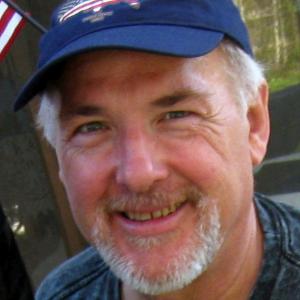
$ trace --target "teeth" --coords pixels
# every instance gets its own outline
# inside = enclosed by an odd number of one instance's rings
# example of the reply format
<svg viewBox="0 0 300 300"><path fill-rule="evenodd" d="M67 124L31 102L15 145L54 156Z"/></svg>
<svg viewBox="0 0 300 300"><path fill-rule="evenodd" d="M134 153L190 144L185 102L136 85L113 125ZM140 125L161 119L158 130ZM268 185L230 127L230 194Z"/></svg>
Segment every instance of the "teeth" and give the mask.
<svg viewBox="0 0 300 300"><path fill-rule="evenodd" d="M160 218L162 216L162 212L160 211L154 211L152 214L153 219Z"/></svg>
<svg viewBox="0 0 300 300"><path fill-rule="evenodd" d="M139 213L127 212L125 213L126 217L130 219L130 220L139 221L147 221L153 219L155 219L167 216L172 213L173 213L181 206L183 202L181 202L174 204L170 205L170 207L166 208L161 209L163 210L158 210L151 213Z"/></svg>
<svg viewBox="0 0 300 300"><path fill-rule="evenodd" d="M146 221L151 219L151 214L149 213L140 214L138 213L126 213L126 216L131 220Z"/></svg>
<svg viewBox="0 0 300 300"><path fill-rule="evenodd" d="M165 216L167 216L170 212L169 208L164 208L162 211L162 215Z"/></svg>
<svg viewBox="0 0 300 300"><path fill-rule="evenodd" d="M134 220L135 219L135 215L132 213L126 213L127 218L131 219L129 220Z"/></svg>
<svg viewBox="0 0 300 300"><path fill-rule="evenodd" d="M141 221L146 221L151 219L151 215L150 213L147 213L143 214L135 214L138 220Z"/></svg>
<svg viewBox="0 0 300 300"><path fill-rule="evenodd" d="M170 207L170 210L172 213L175 212L176 208L180 206L180 205L176 207L175 203L174 205L173 203Z"/></svg>

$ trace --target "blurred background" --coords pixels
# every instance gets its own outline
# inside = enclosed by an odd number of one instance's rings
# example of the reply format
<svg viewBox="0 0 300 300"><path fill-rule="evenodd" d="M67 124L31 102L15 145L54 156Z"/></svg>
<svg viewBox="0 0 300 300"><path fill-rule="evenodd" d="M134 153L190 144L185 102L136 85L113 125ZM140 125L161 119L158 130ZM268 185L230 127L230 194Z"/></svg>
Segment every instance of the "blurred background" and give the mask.
<svg viewBox="0 0 300 300"><path fill-rule="evenodd" d="M84 248L86 244L73 223L64 191L57 176L57 164L53 153L34 126L34 116L38 103L38 99L29 107L17 113L12 112L12 106L17 93L34 69L37 59L39 32L27 23L4 60L0 64L0 201L9 220L35 288L47 273L57 265ZM264 162L255 172L256 190L267 194L277 201L283 201L300 207L300 37L300 0L236 0L249 27L256 57L264 64L271 89L271 100L270 104L272 133L267 156ZM15 2L47 28L49 24L51 11L60 2L56 0L16 0Z"/></svg>

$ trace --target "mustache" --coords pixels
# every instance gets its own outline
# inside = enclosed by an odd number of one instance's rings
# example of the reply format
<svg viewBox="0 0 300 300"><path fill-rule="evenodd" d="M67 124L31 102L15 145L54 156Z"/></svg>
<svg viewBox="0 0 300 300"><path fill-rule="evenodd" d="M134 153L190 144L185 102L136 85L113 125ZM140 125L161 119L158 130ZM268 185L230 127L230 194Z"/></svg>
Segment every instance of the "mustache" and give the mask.
<svg viewBox="0 0 300 300"><path fill-rule="evenodd" d="M188 186L172 192L162 190L152 191L145 193L128 193L120 195L113 197L108 197L104 199L105 204L106 202L105 209L109 212L122 211L137 211L145 209L150 207L155 208L159 208L168 206L172 204L183 202L187 201L195 205L201 205L204 198L201 192L197 187L193 186Z"/></svg>

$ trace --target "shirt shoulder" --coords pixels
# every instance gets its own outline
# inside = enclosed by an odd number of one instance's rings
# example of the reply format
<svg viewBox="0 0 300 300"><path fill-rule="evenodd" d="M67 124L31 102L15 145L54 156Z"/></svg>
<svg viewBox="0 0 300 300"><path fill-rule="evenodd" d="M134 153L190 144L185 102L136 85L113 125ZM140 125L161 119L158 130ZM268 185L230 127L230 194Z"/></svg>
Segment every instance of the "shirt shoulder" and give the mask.
<svg viewBox="0 0 300 300"><path fill-rule="evenodd" d="M261 225L264 235L264 255L262 267L260 275L258 279L252 295L251 300L282 300L280 299L291 300L298 299L300 294L300 243L299 239L300 229L300 211L291 206L270 200L262 195L256 195L255 201Z"/></svg>
<svg viewBox="0 0 300 300"><path fill-rule="evenodd" d="M97 251L93 247L89 247L84 251L65 262L49 274L41 284L36 293L36 300L81 299L88 299L92 300L97 299L119 299L119 281L112 273L107 265L103 261Z"/></svg>
<svg viewBox="0 0 300 300"><path fill-rule="evenodd" d="M270 200L262 195L257 195L256 202L259 211L261 222L265 223L263 225L265 234L277 235L279 237L281 246L283 253L287 258L292 260L295 264L300 266L300 238L299 240L300 232L300 210L296 208L286 204L275 201Z"/></svg>

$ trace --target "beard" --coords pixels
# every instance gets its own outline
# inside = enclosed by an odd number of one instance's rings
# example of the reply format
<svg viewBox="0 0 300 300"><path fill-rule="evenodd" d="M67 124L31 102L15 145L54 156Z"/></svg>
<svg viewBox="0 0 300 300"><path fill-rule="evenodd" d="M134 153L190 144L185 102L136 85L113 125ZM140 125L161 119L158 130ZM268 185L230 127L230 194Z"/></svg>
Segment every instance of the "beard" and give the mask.
<svg viewBox="0 0 300 300"><path fill-rule="evenodd" d="M183 288L204 273L215 257L222 243L220 220L219 213L216 204L208 199L205 199L195 187L190 187L174 194L157 192L140 195L121 196L117 198L110 199L106 199L101 203L106 203L108 208L99 207L95 222L92 231L92 241L102 258L108 265L114 274L133 289L143 294L152 295L157 295L178 290ZM155 204L159 204L163 207L171 203L169 199L187 199L197 210L197 223L187 241L176 250L176 255L169 256L167 262L154 278L148 274L147 270L144 266L138 265L127 256L122 254L110 229L107 215L109 211L116 210L122 211L131 210L147 203ZM169 237L164 235L150 237L128 237L126 241L136 248L145 252L145 256L151 255L151 250L162 248Z"/></svg>

